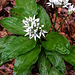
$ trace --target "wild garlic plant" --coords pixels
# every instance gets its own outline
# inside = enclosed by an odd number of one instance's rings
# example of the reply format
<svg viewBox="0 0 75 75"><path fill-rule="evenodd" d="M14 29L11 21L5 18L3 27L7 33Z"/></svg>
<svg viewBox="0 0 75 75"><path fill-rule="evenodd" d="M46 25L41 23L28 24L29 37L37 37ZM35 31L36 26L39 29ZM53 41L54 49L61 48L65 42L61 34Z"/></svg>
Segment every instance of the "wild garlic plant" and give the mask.
<svg viewBox="0 0 75 75"><path fill-rule="evenodd" d="M61 35L57 32L54 32L55 25L56 21L56 18L53 26L52 32L48 32L50 31L51 23L50 19L44 8L41 5L37 4L35 0L16 0L16 7L11 8L10 12L11 12L12 17L6 17L1 20L0 21L1 25L7 29L9 31L13 33L13 35L0 38L0 65L11 60L15 59L15 61L13 71L13 75L30 75L31 70L32 72L33 64L36 64L34 63L38 62L38 66L40 75L65 75L65 65L64 60L68 62L74 66L75 66L75 46L70 46L70 44L66 37L65 37ZM64 7L68 9L68 15L72 13L75 9L73 5L70 3L68 3L68 0L49 0L49 2L47 3L50 7L51 4L53 9L56 5L57 8L60 6L64 8ZM57 31L59 30L62 25L62 23L58 29ZM58 8L57 11L58 14ZM57 15L56 13L56 17L57 17ZM66 16L65 20L67 18ZM62 21L64 22L66 20Z"/></svg>

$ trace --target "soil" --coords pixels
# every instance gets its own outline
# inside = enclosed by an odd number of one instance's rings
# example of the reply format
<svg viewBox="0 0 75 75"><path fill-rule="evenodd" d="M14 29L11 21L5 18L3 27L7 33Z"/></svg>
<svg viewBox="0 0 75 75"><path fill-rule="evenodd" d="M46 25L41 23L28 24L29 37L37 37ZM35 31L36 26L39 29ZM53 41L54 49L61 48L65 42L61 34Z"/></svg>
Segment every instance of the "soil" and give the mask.
<svg viewBox="0 0 75 75"><path fill-rule="evenodd" d="M62 35L66 37L69 41L71 45L75 45L75 13L74 13L70 15L69 15L65 21L61 28L58 32ZM11 17L10 10L11 8L16 6L15 1L16 0L0 0L0 20L5 17ZM49 0L36 0L36 2L43 6L46 11L50 17L50 18L52 25L50 31L52 30L53 24L55 19L56 11L55 13L56 9L56 8L53 9L46 4L48 1ZM0 67L0 75L13 75L13 68L15 60L15 59L11 61L6 63L1 66ZM67 10L65 9L59 8L58 15L55 28L55 32L57 30L62 22L66 16L67 14ZM73 66L70 64L66 62L65 61L66 69L66 75L75 75L75 66ZM10 35L14 34L12 33L7 30L0 24L0 38ZM40 75L38 71L38 69L34 64L34 67L30 75ZM75 0L70 0L71 3L75 5Z"/></svg>

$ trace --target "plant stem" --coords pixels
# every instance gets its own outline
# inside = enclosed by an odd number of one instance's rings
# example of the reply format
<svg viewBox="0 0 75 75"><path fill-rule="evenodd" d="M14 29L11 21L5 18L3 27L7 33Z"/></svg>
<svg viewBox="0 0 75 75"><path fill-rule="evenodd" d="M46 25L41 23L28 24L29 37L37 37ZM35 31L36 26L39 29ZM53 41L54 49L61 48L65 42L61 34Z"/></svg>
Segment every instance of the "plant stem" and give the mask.
<svg viewBox="0 0 75 75"><path fill-rule="evenodd" d="M58 13L58 6L57 8L55 20L54 22L52 31L54 31L55 26Z"/></svg>
<svg viewBox="0 0 75 75"><path fill-rule="evenodd" d="M63 21L60 26L57 30L58 31L61 27L69 15L67 15Z"/></svg>

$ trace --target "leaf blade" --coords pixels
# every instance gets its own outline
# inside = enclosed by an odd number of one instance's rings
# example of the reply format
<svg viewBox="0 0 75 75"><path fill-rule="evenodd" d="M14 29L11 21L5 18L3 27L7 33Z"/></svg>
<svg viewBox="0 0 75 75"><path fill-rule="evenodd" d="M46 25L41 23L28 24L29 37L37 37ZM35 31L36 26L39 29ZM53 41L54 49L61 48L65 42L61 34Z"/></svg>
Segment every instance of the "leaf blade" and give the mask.
<svg viewBox="0 0 75 75"><path fill-rule="evenodd" d="M24 30L24 26L23 28L24 24L23 24L21 19L16 17L5 17L7 18L3 18L0 22L2 25L4 27L11 32L18 35L24 35L26 33L22 30Z"/></svg>
<svg viewBox="0 0 75 75"><path fill-rule="evenodd" d="M62 54L69 54L70 52L68 48L69 48L70 44L68 40L63 36L56 32L50 32L46 37L46 41L42 41L42 46L47 50L56 51Z"/></svg>
<svg viewBox="0 0 75 75"><path fill-rule="evenodd" d="M56 68L52 67L50 71L50 75L66 75L64 73L60 73Z"/></svg>
<svg viewBox="0 0 75 75"><path fill-rule="evenodd" d="M14 42L10 42L8 46L7 44L7 46L4 50L2 54L1 59L2 60L1 63L2 64L5 62L9 61L9 59L13 59L20 55L25 53L31 50L35 47L36 43L34 40L35 39L29 39L29 37L25 37L19 36L21 37L17 37L17 38L12 41Z"/></svg>
<svg viewBox="0 0 75 75"><path fill-rule="evenodd" d="M12 41L17 37L15 36L5 36L7 37L0 38L0 52L2 53L5 47Z"/></svg>
<svg viewBox="0 0 75 75"><path fill-rule="evenodd" d="M38 62L40 74L43 75L49 75L50 67L50 63L48 59L46 57L44 53L45 52L41 52L39 56Z"/></svg>
<svg viewBox="0 0 75 75"><path fill-rule="evenodd" d="M17 58L15 62L14 69L14 71L15 75L20 75L21 72L22 74L22 72L27 70L28 69L36 62L38 58L38 54L39 54L41 50L40 46L36 46L33 50L25 54L18 57ZM26 75L25 73L24 75ZM22 66L19 66L20 65Z"/></svg>
<svg viewBox="0 0 75 75"><path fill-rule="evenodd" d="M51 26L51 22L49 17L45 10L42 6L38 4L38 13L37 18L41 19L40 20L39 23L40 21L40 25L44 25L44 28L42 28L48 32L49 32Z"/></svg>
<svg viewBox="0 0 75 75"><path fill-rule="evenodd" d="M35 15L31 14L32 13L23 8L13 7L13 9L12 7L10 11L12 16L15 17L24 17L22 18L28 17L29 19L29 16L33 17Z"/></svg>
<svg viewBox="0 0 75 75"><path fill-rule="evenodd" d="M64 60L68 62L74 66L75 66L75 46L70 46L69 50L70 48L70 54L66 55L63 55Z"/></svg>
<svg viewBox="0 0 75 75"><path fill-rule="evenodd" d="M30 12L31 12L31 14L37 15L37 5L35 0L16 0L16 5L17 7L21 7Z"/></svg>
<svg viewBox="0 0 75 75"><path fill-rule="evenodd" d="M52 63L53 67L54 67L62 73L65 73L65 64L63 60L61 55L59 53L52 51L54 52L50 51L45 51L46 55L47 55L50 62Z"/></svg>

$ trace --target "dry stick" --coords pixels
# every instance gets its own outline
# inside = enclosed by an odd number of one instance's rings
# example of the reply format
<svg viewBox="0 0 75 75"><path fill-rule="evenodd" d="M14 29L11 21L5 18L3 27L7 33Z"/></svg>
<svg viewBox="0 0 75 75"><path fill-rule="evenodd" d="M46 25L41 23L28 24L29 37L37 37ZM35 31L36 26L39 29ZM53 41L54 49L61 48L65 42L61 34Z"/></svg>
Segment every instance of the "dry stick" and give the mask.
<svg viewBox="0 0 75 75"><path fill-rule="evenodd" d="M60 26L57 30L57 33L58 31L61 27L69 15L67 15L63 21Z"/></svg>
<svg viewBox="0 0 75 75"><path fill-rule="evenodd" d="M57 8L56 15L53 27L52 31L54 31L55 26L58 13L58 6Z"/></svg>

